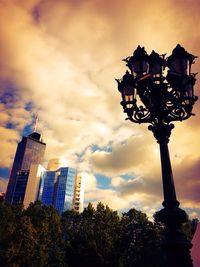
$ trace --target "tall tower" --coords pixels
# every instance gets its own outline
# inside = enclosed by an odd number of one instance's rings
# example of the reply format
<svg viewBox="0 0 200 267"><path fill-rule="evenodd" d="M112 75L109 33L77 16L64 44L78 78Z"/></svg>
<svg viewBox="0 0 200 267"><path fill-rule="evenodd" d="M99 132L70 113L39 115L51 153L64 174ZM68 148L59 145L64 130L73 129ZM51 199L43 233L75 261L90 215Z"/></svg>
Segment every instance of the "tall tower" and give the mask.
<svg viewBox="0 0 200 267"><path fill-rule="evenodd" d="M25 192L23 203L24 204L24 208L28 208L31 202L35 202L38 198L39 191L41 184L41 177L46 170L42 165L35 164L31 164L30 170L29 172L28 179Z"/></svg>
<svg viewBox="0 0 200 267"><path fill-rule="evenodd" d="M23 136L21 141L18 144L10 176L9 180L5 199L8 203L12 204L16 204L22 202L23 202L27 183L30 170L31 164L41 164L44 155L46 144L41 141L41 136L38 132L34 132L27 136L28 137Z"/></svg>
<svg viewBox="0 0 200 267"><path fill-rule="evenodd" d="M67 210L75 209L78 213L83 211L84 187L84 179L77 173L77 169L69 167L66 167L66 161L59 159L53 159L49 161L47 171L43 171L41 177L40 186L38 194L38 199L42 201L46 205L52 205L61 213Z"/></svg>
<svg viewBox="0 0 200 267"><path fill-rule="evenodd" d="M46 205L52 205L61 213L67 210L73 209L74 195L75 186L76 180L77 170L73 168L66 167L62 167L54 171L47 171L43 173L41 185L42 189L39 194L39 199Z"/></svg>

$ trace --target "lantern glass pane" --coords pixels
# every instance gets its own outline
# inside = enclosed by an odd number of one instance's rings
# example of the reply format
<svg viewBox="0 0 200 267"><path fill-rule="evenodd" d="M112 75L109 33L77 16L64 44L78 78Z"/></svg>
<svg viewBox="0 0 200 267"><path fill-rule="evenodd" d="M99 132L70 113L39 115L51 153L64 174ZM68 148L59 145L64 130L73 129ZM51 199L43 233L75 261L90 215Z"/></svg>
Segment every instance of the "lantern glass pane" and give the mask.
<svg viewBox="0 0 200 267"><path fill-rule="evenodd" d="M185 95L189 97L190 98L194 97L193 96L193 85L191 84L187 84L185 87Z"/></svg>
<svg viewBox="0 0 200 267"><path fill-rule="evenodd" d="M142 61L142 70L143 74L146 74L148 71L148 63L146 61Z"/></svg>
<svg viewBox="0 0 200 267"><path fill-rule="evenodd" d="M159 63L154 63L156 64L152 64L151 69L151 73L156 75L157 74L161 74L162 72L162 65Z"/></svg>
<svg viewBox="0 0 200 267"><path fill-rule="evenodd" d="M140 62L139 61L135 61L132 65L132 72L137 74L140 73Z"/></svg>
<svg viewBox="0 0 200 267"><path fill-rule="evenodd" d="M180 64L182 69L182 73L189 75L189 60L185 58L181 58L183 59L180 59Z"/></svg>
<svg viewBox="0 0 200 267"><path fill-rule="evenodd" d="M184 58L178 58L174 60L173 60L171 64L171 70L175 72L185 74L189 74L189 63L188 59Z"/></svg>
<svg viewBox="0 0 200 267"><path fill-rule="evenodd" d="M125 101L127 102L126 105L127 108L132 108L133 106L133 102L134 98L133 95L127 95L129 96L125 96Z"/></svg>
<svg viewBox="0 0 200 267"><path fill-rule="evenodd" d="M148 69L148 64L147 62L143 60L144 61L137 61L133 62L132 67L132 69L133 73L139 74L143 74L147 73Z"/></svg>
<svg viewBox="0 0 200 267"><path fill-rule="evenodd" d="M171 71L173 71L179 73L181 72L180 61L179 59L176 59L171 62L171 67L170 65Z"/></svg>
<svg viewBox="0 0 200 267"><path fill-rule="evenodd" d="M133 91L134 91L133 87L129 85L125 85L127 86L124 86L124 95L127 96L133 95Z"/></svg>

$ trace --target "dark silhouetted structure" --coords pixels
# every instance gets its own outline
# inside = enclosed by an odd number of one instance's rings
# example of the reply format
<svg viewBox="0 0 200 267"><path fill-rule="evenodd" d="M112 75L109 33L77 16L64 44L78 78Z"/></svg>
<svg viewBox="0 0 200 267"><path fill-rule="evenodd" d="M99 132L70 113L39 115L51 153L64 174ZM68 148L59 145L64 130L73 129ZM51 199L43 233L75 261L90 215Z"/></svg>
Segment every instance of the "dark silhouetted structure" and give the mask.
<svg viewBox="0 0 200 267"><path fill-rule="evenodd" d="M200 223L198 223L196 229L195 233L193 237L192 242L193 245L191 253L194 263L194 267L199 267L200 265L200 252L199 254L200 250Z"/></svg>
<svg viewBox="0 0 200 267"><path fill-rule="evenodd" d="M122 96L122 100L121 104L130 121L137 123L150 123L148 129L153 132L154 136L159 144L160 148L164 201L162 204L164 208L157 213L158 219L165 224L165 230L164 237L162 241L163 255L163 266L168 267L191 267L193 266L190 254L191 244L180 230L181 224L187 221L187 214L183 210L179 208L179 202L177 201L170 160L168 148L168 144L172 129L175 128L171 121L181 121L187 119L193 114L192 109L197 98L194 94L193 88L196 80L195 75L191 73L191 66L194 61L195 57L187 52L182 46L178 45L173 51L171 56L165 59L165 55L160 55L153 51L149 56L143 47L139 47L134 51L133 56L129 57L124 60L131 72L131 74L127 71L121 80L117 80L118 84L118 88ZM166 67L169 69L166 76L163 71Z"/></svg>
<svg viewBox="0 0 200 267"><path fill-rule="evenodd" d="M5 198L5 193L4 192L0 192L0 202L3 202Z"/></svg>

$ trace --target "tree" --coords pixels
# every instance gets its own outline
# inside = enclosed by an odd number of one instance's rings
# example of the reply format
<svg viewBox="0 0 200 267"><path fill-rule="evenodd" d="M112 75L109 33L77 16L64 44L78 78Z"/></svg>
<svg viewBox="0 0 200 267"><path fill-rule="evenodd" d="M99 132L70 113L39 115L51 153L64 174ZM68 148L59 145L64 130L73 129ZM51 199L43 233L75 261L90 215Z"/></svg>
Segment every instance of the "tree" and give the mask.
<svg viewBox="0 0 200 267"><path fill-rule="evenodd" d="M182 225L182 230L188 239L189 240L191 241L193 237L196 230L197 225L199 221L198 218L193 218L192 220L188 220L187 222Z"/></svg>
<svg viewBox="0 0 200 267"><path fill-rule="evenodd" d="M104 206L101 202L97 205L97 207L95 215L95 229L94 234L97 251L101 267L102 266L118 266L119 252L118 246L120 238L120 219L117 213L117 212L112 211L108 206Z"/></svg>
<svg viewBox="0 0 200 267"><path fill-rule="evenodd" d="M31 222L35 228L37 233L35 249L35 256L34 258L35 266L39 267L48 266L57 267L61 267L65 266L64 251L64 245L62 229L61 222L61 218L57 211L56 211L54 207L50 206L50 207L43 205L39 200L38 202L32 203L25 212L26 215L30 217Z"/></svg>
<svg viewBox="0 0 200 267"><path fill-rule="evenodd" d="M16 224L16 226L13 232L12 237L9 242L7 250L5 254L7 259L7 261L11 266L14 265L22 267L32 266L36 266L34 264L34 252L36 241L36 231L30 221L30 218L26 216L22 216Z"/></svg>
<svg viewBox="0 0 200 267"><path fill-rule="evenodd" d="M95 210L91 202L81 215L73 210L64 212L61 217L59 213L52 206L48 207L38 201L29 205L28 209L24 210L22 205L12 206L8 204L0 203L0 266L5 267L92 267L158 267L160 262L160 238L163 227L163 225L156 220L156 214L154 223L148 220L147 215L139 211L132 209L123 215L121 220L116 212L112 210L108 207L99 202ZM184 229L190 238L194 233L198 220L192 220L188 224L184 225Z"/></svg>
<svg viewBox="0 0 200 267"><path fill-rule="evenodd" d="M15 264L13 259L17 253L17 244L16 242L17 241L13 242L13 238L16 233L16 228L17 226L16 222L18 218L19 219L22 214L22 206L20 205L14 206L10 206L12 205L2 202L0 204L0 266L4 267L13 266Z"/></svg>
<svg viewBox="0 0 200 267"><path fill-rule="evenodd" d="M11 205L4 203L0 203L0 266L6 267L10 266L14 267L15 266L25 267L26 266L33 266L32 263L36 238L36 232L34 228L31 223L29 218L23 214L23 209L22 205L11 206Z"/></svg>
<svg viewBox="0 0 200 267"><path fill-rule="evenodd" d="M15 220L15 216L13 212L12 206L6 203L0 202L0 240L2 239L5 232L5 229L9 223L13 223Z"/></svg>
<svg viewBox="0 0 200 267"><path fill-rule="evenodd" d="M125 213L124 212L121 223L122 224L121 243L122 258L121 260L123 266L132 267L132 266L137 267L154 267L159 266L160 257L159 248L159 236L153 223L149 221L146 215L140 211L134 210L136 209L132 209Z"/></svg>
<svg viewBox="0 0 200 267"><path fill-rule="evenodd" d="M96 210L95 210L90 202L88 206L81 215L77 215L71 211L71 217L69 220L69 213L65 213L64 216L68 215L68 223L65 219L65 226L63 227L69 231L64 233L67 238L66 242L68 243L67 257L70 267L83 267L88 266L86 267L111 266L116 266L117 243L119 236L119 224L120 220L116 212L114 212L106 206L106 207L101 203L98 204Z"/></svg>

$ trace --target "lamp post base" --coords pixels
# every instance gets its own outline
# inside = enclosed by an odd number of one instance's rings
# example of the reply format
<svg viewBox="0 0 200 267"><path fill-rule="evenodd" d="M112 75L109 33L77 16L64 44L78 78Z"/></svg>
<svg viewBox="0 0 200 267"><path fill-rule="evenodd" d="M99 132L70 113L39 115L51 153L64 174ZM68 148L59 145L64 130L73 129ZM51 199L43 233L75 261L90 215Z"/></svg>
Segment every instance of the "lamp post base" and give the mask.
<svg viewBox="0 0 200 267"><path fill-rule="evenodd" d="M170 207L165 207L157 213L157 217L160 222L164 223L165 227L164 234L161 244L162 251L163 261L162 267L193 267L192 260L190 254L190 250L192 246L191 242L187 239L185 235L180 229L182 223L187 222L188 218L186 212L178 207L168 208Z"/></svg>

